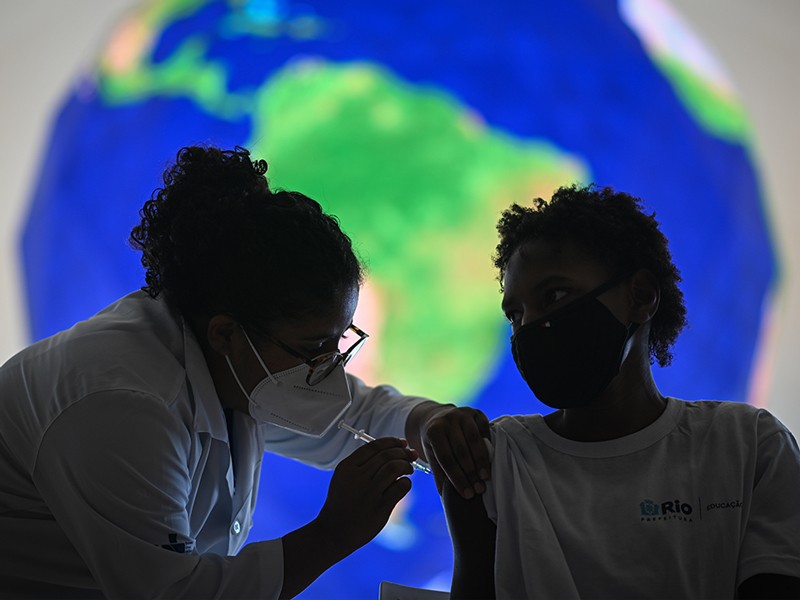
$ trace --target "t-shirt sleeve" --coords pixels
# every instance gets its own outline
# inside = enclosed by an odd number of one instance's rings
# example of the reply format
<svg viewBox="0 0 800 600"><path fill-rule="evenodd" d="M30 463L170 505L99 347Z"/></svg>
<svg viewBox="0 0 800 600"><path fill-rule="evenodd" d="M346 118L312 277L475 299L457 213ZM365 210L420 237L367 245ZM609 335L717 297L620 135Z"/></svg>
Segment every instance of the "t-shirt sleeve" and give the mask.
<svg viewBox="0 0 800 600"><path fill-rule="evenodd" d="M69 407L50 425L41 442L32 478L56 521L87 566L106 597L175 598L240 597L278 598L283 582L283 553L281 539L247 545L236 557L197 553L191 531L188 507L192 476L190 455L191 434L160 400L139 392L117 391L92 394Z"/></svg>
<svg viewBox="0 0 800 600"><path fill-rule="evenodd" d="M419 404L430 400L420 397L404 395L392 386L384 385L371 387L358 378L348 374L348 380L352 396L352 403L343 417L348 424L358 429L363 429L374 437L405 437L405 423L412 409ZM321 438L314 438L297 434L273 425L264 425L265 450L295 459L319 468L332 469L364 442L354 440L351 434L334 426Z"/></svg>
<svg viewBox="0 0 800 600"><path fill-rule="evenodd" d="M800 451L793 435L767 411L760 411L758 419L758 447L752 499L740 552L737 586L754 575L767 573L794 576L800 573Z"/></svg>

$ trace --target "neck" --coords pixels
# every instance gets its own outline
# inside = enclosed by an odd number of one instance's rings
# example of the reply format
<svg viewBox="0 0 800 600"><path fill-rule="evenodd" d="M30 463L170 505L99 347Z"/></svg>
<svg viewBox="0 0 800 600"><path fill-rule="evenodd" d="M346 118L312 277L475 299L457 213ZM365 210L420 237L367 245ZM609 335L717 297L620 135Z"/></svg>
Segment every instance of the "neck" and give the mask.
<svg viewBox="0 0 800 600"><path fill-rule="evenodd" d="M653 423L662 413L666 405L666 400L657 388L651 373L648 356L629 356L622 366L619 373L604 392L592 403L584 407L559 410L546 416L545 421L551 429L563 437L576 441L591 442L611 440L635 433Z"/></svg>
<svg viewBox="0 0 800 600"><path fill-rule="evenodd" d="M217 395L223 408L238 410L249 415L249 409L247 399L233 377L224 356L213 349L209 343L205 331L205 323L201 320L187 320L201 348L210 375L214 384Z"/></svg>

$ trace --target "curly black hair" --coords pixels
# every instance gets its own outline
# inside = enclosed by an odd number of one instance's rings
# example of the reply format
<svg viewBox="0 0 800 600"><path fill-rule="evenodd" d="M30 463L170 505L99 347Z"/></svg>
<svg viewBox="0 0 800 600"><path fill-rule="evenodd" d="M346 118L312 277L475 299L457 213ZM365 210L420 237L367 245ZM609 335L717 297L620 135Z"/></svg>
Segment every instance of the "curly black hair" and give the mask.
<svg viewBox="0 0 800 600"><path fill-rule="evenodd" d="M131 230L130 245L141 252L146 284L142 289L154 298L163 293L166 301L185 315L207 317L217 314L230 314L247 328L261 335L269 321L286 318L299 318L328 304L341 292L363 282L363 267L353 250L351 240L341 229L336 217L325 213L317 202L298 192L271 189L265 176L268 164L262 160L251 160L249 151L240 147L230 150L207 146L187 146L178 151L176 160L163 174L163 187L156 189L140 211L141 222Z"/></svg>
<svg viewBox="0 0 800 600"><path fill-rule="evenodd" d="M659 308L652 320L649 340L650 362L656 361L663 367L671 363L673 357L671 349L681 331L687 324L683 293L678 286L682 279L668 248L668 240L660 230L654 214L645 214L643 200L621 192L616 192L610 187L597 188L593 183L586 186L571 185L558 188L549 202L539 198L534 198L532 208L514 204L503 212L497 226L500 237L493 260L499 271L501 290L508 263L515 251L525 242L536 239L557 241L568 239L578 244L615 272L632 272L639 268L648 269L657 279L661 295Z"/></svg>

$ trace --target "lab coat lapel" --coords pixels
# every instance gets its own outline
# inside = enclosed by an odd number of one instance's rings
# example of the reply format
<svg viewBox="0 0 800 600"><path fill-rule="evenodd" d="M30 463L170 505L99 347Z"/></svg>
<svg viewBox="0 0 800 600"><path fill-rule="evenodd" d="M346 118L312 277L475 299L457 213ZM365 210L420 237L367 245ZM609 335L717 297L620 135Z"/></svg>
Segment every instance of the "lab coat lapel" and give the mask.
<svg viewBox="0 0 800 600"><path fill-rule="evenodd" d="M194 430L199 433L208 433L211 437L224 443L228 446L230 459L226 475L229 491L232 497L235 489L233 460L227 426L222 404L218 396L206 362L199 344L191 330L184 321L183 325L186 373L189 386L194 402Z"/></svg>

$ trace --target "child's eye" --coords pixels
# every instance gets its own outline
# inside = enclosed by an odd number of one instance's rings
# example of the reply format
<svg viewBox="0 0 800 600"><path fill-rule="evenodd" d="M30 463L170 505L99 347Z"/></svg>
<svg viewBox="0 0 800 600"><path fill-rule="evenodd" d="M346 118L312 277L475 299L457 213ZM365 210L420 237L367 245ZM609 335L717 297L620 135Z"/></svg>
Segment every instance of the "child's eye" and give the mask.
<svg viewBox="0 0 800 600"><path fill-rule="evenodd" d="M559 301L568 295L568 290L561 288L548 291L545 295L545 306L549 306Z"/></svg>

